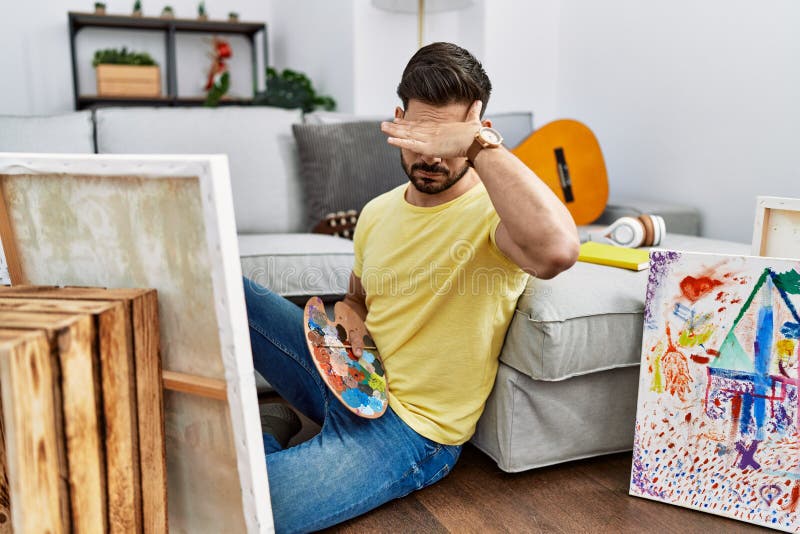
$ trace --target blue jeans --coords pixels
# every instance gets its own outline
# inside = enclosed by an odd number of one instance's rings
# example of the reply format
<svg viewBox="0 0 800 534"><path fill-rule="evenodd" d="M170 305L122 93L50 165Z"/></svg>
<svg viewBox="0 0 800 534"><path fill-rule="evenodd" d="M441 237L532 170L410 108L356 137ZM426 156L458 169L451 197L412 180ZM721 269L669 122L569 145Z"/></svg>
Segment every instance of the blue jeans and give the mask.
<svg viewBox="0 0 800 534"><path fill-rule="evenodd" d="M254 365L280 395L306 416L321 425L321 432L308 441L283 450L270 434L264 435L270 492L276 532L306 532L325 528L367 512L393 499L401 497L438 481L448 474L459 457L461 446L442 445L420 435L403 422L390 408L378 419L363 419L345 408L324 384L309 355L303 330L303 311L296 305L245 278L244 285Z"/></svg>

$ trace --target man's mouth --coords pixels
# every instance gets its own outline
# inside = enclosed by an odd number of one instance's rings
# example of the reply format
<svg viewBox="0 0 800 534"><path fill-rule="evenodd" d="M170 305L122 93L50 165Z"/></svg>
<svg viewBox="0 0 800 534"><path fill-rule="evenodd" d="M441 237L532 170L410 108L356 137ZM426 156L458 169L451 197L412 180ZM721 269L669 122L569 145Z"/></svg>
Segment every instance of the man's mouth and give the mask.
<svg viewBox="0 0 800 534"><path fill-rule="evenodd" d="M437 178L443 176L443 173L435 172L417 171L417 176L422 179L426 181L432 181Z"/></svg>

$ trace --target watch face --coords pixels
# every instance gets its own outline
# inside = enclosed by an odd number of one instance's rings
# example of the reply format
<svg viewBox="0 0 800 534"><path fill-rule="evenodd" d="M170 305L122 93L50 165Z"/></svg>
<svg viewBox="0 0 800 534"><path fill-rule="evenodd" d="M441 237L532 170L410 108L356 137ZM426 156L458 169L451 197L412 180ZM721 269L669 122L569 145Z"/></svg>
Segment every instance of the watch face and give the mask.
<svg viewBox="0 0 800 534"><path fill-rule="evenodd" d="M491 145L497 145L501 144L503 139L499 132L493 128L487 127L482 127L480 131L480 135L483 140L487 143Z"/></svg>

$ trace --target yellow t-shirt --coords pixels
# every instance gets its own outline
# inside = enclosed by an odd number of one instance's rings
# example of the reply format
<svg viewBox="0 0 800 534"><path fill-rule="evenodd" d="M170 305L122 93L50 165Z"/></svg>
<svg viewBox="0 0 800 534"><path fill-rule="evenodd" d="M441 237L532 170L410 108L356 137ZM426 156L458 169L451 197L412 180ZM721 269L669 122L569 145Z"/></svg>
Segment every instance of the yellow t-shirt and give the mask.
<svg viewBox="0 0 800 534"><path fill-rule="evenodd" d="M353 271L365 287L367 312L366 323L384 362L388 382L390 406L402 420L420 434L439 443L452 445L464 443L472 436L496 377L499 353L518 298L524 289L528 276L498 249L494 238L499 219L482 182L459 197L436 207L417 207L404 200L408 184L400 186L370 201L360 215L354 237L355 261Z"/></svg>

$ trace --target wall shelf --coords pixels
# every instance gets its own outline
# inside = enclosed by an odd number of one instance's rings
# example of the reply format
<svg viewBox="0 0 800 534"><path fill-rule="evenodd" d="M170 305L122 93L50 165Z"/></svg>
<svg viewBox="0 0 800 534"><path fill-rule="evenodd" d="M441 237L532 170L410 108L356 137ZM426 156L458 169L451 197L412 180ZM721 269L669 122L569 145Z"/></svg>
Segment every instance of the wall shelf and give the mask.
<svg viewBox="0 0 800 534"><path fill-rule="evenodd" d="M108 105L196 106L204 104L204 98L178 97L176 69L176 33L198 33L243 35L249 38L251 46L253 81L253 90L257 92L259 75L257 52L257 38L260 33L263 37L263 65L268 66L267 28L265 23L216 21L212 20L205 21L188 19L151 17L140 17L113 15L99 15L88 13L68 12L75 110L78 110ZM75 44L77 33L85 28L130 29L164 33L166 52L166 64L167 96L152 98L127 97L119 98L81 94L79 85ZM229 98L221 100L220 105L248 105L253 99Z"/></svg>

